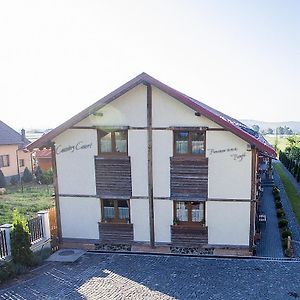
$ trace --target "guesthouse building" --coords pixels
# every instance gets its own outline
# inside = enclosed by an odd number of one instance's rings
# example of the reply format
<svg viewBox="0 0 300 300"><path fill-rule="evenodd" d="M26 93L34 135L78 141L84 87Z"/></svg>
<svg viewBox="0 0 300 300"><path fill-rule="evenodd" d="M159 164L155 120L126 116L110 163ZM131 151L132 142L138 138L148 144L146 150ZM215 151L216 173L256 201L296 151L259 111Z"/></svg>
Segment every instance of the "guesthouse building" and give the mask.
<svg viewBox="0 0 300 300"><path fill-rule="evenodd" d="M55 176L56 203L61 242L66 246L71 245L95 247L115 245L124 246L128 249L148 249L159 248L168 251L191 248L216 254L225 251L233 251L238 254L251 254L256 228L258 159L259 155L272 158L276 156L274 149L259 134L240 122L166 85L145 73L142 73L37 140L30 145L28 149L45 148L51 149Z"/></svg>

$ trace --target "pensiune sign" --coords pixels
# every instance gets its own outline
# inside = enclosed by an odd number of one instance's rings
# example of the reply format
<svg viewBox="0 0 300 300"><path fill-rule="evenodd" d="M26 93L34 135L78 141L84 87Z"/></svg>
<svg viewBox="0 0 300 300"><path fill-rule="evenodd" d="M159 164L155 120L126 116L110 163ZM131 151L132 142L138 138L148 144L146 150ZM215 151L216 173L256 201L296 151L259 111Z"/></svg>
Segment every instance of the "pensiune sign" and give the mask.
<svg viewBox="0 0 300 300"><path fill-rule="evenodd" d="M232 153L230 156L231 158L232 156L233 160L241 162L239 161L241 161L246 157L246 153L239 154L237 153L233 153L231 152L237 152L238 150L238 148L236 147L232 148L216 149L207 149L208 153L208 155L212 155L224 153Z"/></svg>

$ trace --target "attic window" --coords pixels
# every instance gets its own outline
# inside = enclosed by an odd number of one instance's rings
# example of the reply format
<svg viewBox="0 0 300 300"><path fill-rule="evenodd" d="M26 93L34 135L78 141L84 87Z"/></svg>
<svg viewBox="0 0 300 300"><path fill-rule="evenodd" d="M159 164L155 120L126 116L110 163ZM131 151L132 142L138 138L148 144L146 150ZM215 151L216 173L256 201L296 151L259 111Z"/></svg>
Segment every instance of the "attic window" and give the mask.
<svg viewBox="0 0 300 300"><path fill-rule="evenodd" d="M127 154L127 144L128 137L127 130L123 130L109 131L98 130L98 144L99 154Z"/></svg>

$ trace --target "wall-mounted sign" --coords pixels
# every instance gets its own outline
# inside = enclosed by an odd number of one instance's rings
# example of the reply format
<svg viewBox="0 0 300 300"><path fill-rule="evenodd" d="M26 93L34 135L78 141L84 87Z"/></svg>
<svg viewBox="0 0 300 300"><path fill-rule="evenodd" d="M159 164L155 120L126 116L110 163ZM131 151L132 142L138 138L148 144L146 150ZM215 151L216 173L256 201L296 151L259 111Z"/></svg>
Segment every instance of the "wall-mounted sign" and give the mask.
<svg viewBox="0 0 300 300"><path fill-rule="evenodd" d="M88 144L84 144L84 142L80 141L79 142L73 145L69 145L64 147L62 145L58 145L56 148L56 151L57 155L68 152L73 153L75 151L88 149L92 147L92 142Z"/></svg>
<svg viewBox="0 0 300 300"><path fill-rule="evenodd" d="M234 152L238 151L238 149L236 146L235 148L231 148L217 149L218 150L214 149L207 149L209 155L217 154L222 153L230 152Z"/></svg>
<svg viewBox="0 0 300 300"><path fill-rule="evenodd" d="M236 147L232 148L216 149L207 149L208 153L208 155L211 155L223 153L228 153L237 152L238 150L238 148ZM242 161L245 156L246 158L246 153L240 154L234 153L230 155L235 161Z"/></svg>
<svg viewBox="0 0 300 300"><path fill-rule="evenodd" d="M234 158L233 159L240 162L241 161L246 157L246 153L242 153L244 154L233 154L230 156Z"/></svg>

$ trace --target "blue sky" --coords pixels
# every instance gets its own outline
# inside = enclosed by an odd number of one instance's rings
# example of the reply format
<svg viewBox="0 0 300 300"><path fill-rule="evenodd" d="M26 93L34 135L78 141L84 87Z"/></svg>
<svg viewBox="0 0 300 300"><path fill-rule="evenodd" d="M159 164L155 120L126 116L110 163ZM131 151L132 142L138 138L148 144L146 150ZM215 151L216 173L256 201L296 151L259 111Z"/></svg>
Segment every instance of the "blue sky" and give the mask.
<svg viewBox="0 0 300 300"><path fill-rule="evenodd" d="M55 127L141 72L146 72L174 88L238 119L256 119L268 121L299 121L300 71L300 1L236 1L230 0L188 1L142 1L53 0L49 1L16 0L0 2L0 96L1 102L0 119L15 128Z"/></svg>

